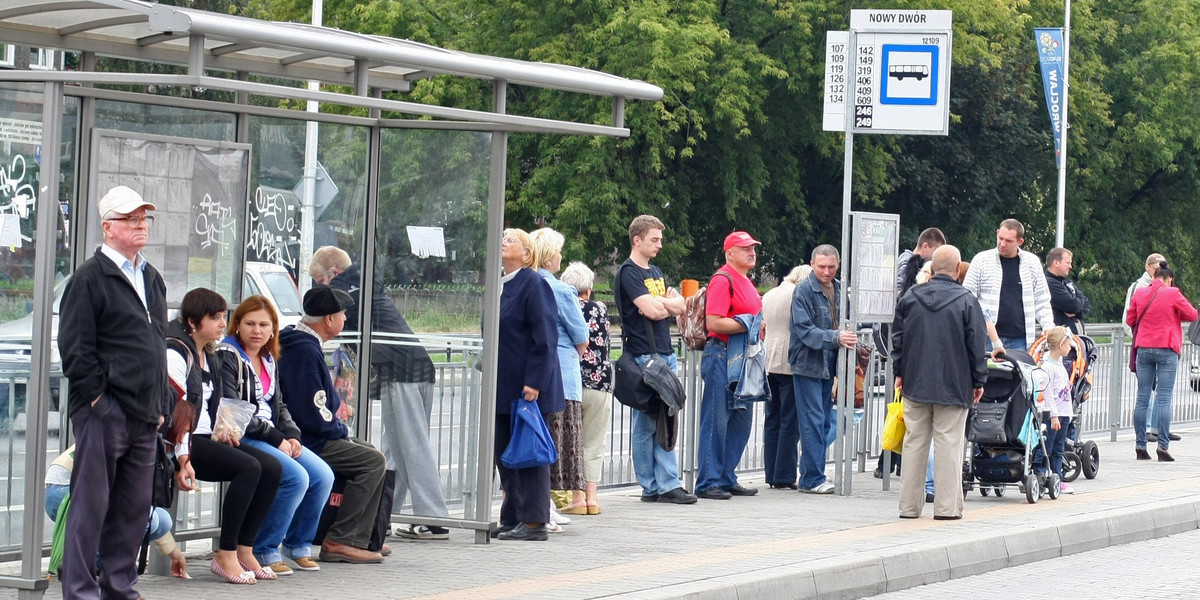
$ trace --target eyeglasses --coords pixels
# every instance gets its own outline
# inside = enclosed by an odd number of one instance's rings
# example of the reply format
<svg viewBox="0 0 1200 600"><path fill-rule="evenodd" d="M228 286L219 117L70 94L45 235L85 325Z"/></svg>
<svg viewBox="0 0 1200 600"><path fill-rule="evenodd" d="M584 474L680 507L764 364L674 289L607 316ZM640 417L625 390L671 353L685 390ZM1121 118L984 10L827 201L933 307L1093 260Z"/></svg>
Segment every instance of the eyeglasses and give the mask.
<svg viewBox="0 0 1200 600"><path fill-rule="evenodd" d="M155 218L153 215L135 216L115 217L108 218L111 221L125 221L129 227L138 227L145 223L148 225L152 224Z"/></svg>
<svg viewBox="0 0 1200 600"><path fill-rule="evenodd" d="M522 243L520 239L514 236L504 237L501 242L502 246L518 244Z"/></svg>

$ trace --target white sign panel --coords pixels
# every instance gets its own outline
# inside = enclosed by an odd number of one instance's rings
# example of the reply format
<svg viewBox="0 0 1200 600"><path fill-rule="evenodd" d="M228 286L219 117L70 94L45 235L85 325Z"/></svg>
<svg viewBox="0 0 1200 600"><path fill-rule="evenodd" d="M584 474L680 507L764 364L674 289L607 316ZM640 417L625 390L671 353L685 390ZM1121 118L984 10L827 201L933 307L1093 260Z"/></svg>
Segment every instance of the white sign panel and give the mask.
<svg viewBox="0 0 1200 600"><path fill-rule="evenodd" d="M845 131L845 97L849 90L848 31L828 31L827 36L824 89L823 131Z"/></svg>
<svg viewBox="0 0 1200 600"><path fill-rule="evenodd" d="M906 30L929 31L944 30L949 31L952 27L952 10L884 10L866 9L864 10L852 10L850 28L857 31L891 31Z"/></svg>
<svg viewBox="0 0 1200 600"><path fill-rule="evenodd" d="M857 33L854 64L855 76L853 129L857 133L903 133L946 134L949 120L948 102L949 94L951 33L947 32L927 33Z"/></svg>

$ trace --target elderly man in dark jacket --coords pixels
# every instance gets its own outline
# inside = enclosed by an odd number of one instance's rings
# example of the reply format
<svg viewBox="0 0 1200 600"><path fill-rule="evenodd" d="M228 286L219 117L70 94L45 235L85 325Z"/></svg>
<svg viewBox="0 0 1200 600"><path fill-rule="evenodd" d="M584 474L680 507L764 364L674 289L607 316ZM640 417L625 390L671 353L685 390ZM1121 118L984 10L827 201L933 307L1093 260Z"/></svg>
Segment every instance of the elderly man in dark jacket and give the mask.
<svg viewBox="0 0 1200 600"><path fill-rule="evenodd" d="M935 487L934 520L961 519L964 504L961 483L961 469L965 424L969 407L981 398L987 373L985 347L988 336L982 310L973 296L953 279L961 257L957 247L946 245L934 252L932 260L933 278L926 284L912 288L898 303L893 328L893 366L897 387L902 390L906 434L902 453L912 456L927 456L932 436L935 449ZM919 518L924 504L924 473L917 469L905 469L901 475L900 518Z"/></svg>

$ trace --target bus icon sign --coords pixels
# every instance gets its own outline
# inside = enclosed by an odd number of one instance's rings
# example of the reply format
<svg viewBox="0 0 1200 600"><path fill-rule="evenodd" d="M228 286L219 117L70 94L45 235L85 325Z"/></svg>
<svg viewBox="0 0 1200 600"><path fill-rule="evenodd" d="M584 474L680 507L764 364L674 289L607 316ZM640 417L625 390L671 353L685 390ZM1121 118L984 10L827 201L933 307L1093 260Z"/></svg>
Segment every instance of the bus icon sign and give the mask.
<svg viewBox="0 0 1200 600"><path fill-rule="evenodd" d="M879 102L883 104L917 106L936 105L938 94L939 45L911 45L883 44L882 49L882 72L887 74L881 78Z"/></svg>

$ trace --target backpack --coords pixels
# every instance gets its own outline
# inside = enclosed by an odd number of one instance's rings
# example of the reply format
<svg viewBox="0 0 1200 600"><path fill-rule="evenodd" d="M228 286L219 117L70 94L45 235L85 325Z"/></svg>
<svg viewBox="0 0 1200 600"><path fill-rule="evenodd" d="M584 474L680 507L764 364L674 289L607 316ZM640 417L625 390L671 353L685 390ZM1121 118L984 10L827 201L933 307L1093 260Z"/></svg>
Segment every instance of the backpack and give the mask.
<svg viewBox="0 0 1200 600"><path fill-rule="evenodd" d="M706 324L706 298L707 286L704 286L686 300L684 310L677 318L677 324L682 340L687 347L693 350L703 350L707 344L708 332ZM729 279L730 289L730 298L733 298L733 281L729 274L718 270L713 276L721 275Z"/></svg>

